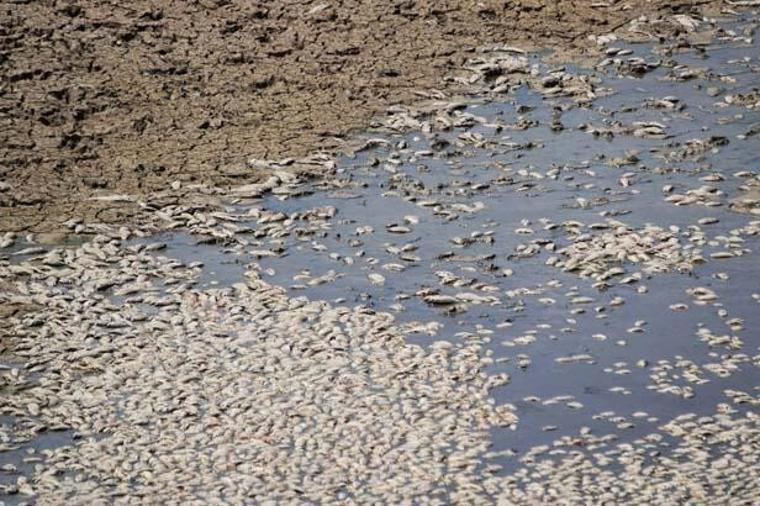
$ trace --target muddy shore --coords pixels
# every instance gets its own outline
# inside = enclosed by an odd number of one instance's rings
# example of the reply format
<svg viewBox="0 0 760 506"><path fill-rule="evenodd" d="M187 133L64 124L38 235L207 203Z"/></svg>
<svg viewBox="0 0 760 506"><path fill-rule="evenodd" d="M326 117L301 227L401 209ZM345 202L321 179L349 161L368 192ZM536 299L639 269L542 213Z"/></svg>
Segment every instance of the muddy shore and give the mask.
<svg viewBox="0 0 760 506"><path fill-rule="evenodd" d="M621 27L629 41L605 32L592 41L602 49L584 66L566 54L527 52L504 40L481 45L414 104L386 107L360 133L323 139L307 156L250 153L215 176L167 173L140 189L90 186L63 232L0 233L0 504L310 503L475 504L752 504L760 474L758 367L760 210L758 162L760 121L758 10L713 18L694 15L641 16ZM19 190L3 180L0 195L17 195Z"/></svg>
<svg viewBox="0 0 760 506"><path fill-rule="evenodd" d="M432 89L450 93L463 85L453 78L478 46L499 43L525 48L549 48L575 58L599 54L594 36L618 32L628 37L656 40L659 36L674 39L688 35L688 29L671 20L678 14L704 15L735 8L735 3L715 1L563 1L533 0L465 2L454 1L292 2L248 2L217 0L190 2L141 0L125 4L97 1L63 2L14 0L0 8L0 122L0 231L57 231L65 221L77 216L103 222L127 222L140 207L131 201L91 200L92 196L122 194L137 196L171 188L171 182L196 182L227 187L260 180L264 171L245 165L247 159L279 159L321 151L333 153L343 149L347 133L366 127L371 118L391 105L413 102ZM645 13L648 19L647 31L632 30L631 21Z"/></svg>

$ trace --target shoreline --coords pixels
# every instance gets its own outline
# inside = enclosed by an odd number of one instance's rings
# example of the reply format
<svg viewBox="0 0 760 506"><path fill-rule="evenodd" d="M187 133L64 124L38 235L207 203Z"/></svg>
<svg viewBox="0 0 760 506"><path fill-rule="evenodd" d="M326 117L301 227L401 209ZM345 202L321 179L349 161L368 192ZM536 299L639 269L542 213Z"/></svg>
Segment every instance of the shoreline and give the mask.
<svg viewBox="0 0 760 506"><path fill-rule="evenodd" d="M375 116L384 114L390 105L413 105L426 90L442 89L445 96L466 90L466 85L444 78L462 69L481 47L502 43L532 49L573 45L556 54L558 58L594 58L602 49L589 36L606 36L609 30L623 33L639 11L638 4L646 4L650 21L628 34L632 37L692 35L674 16L692 11L711 14L734 8L721 2L689 2L670 8L668 1L615 3L607 7L535 1L510 2L518 17L485 2L469 9L456 2L410 3L394 14L389 2L372 3L372 7L345 5L338 9L319 4L303 14L284 4L234 6L230 4L183 13L180 4L166 3L166 7L140 10L139 5L110 12L84 1L80 7L59 11L23 3L8 18L10 49L5 60L4 100L7 112L2 141L3 187L0 191L0 232L60 232L65 221L78 217L110 223L128 223L138 218L136 205L90 200L100 194L124 194L139 198L170 188L173 182L226 187L259 182L271 174L245 166L248 158L275 159L306 156L318 150L337 155L348 137L364 130ZM200 47L191 44L190 34L213 34L222 25L220 40L201 38ZM424 38L423 52L409 43ZM59 31L71 47L59 48ZM386 38L367 36L392 30ZM49 27L36 33L33 23ZM596 25L584 21L593 13ZM87 69L76 65L89 60Z"/></svg>

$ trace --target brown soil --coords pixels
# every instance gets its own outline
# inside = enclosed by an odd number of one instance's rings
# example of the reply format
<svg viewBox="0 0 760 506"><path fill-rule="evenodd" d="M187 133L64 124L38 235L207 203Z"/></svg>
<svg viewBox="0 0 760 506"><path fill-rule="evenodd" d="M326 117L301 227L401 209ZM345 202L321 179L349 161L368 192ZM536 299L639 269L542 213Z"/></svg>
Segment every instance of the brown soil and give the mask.
<svg viewBox="0 0 760 506"><path fill-rule="evenodd" d="M720 1L626 0L378 0L306 1L284 0L134 0L127 2L99 1L7 0L0 7L0 157L0 230L54 230L72 216L109 221L127 220L132 209L87 200L96 191L139 195L167 188L173 180L205 182L220 185L245 183L260 177L254 170L241 171L245 159L299 156L317 149L334 150L348 133L366 126L371 117L391 104L414 101L415 91L442 87L442 77L459 69L477 46L497 42L526 48L549 47L580 55L594 49L587 35L608 33L643 13L660 16L723 5Z"/></svg>

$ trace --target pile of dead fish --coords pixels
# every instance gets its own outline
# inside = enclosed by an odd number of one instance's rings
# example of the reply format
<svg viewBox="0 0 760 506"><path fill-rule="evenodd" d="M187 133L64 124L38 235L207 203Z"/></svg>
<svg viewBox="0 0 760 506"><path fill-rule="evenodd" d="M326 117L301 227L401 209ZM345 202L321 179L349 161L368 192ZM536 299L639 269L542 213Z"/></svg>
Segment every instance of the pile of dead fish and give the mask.
<svg viewBox="0 0 760 506"><path fill-rule="evenodd" d="M554 256L547 262L568 272L574 272L584 277L590 277L599 281L604 281L627 273L623 265L627 263L639 264L645 273L676 271L686 272L691 271L695 263L705 261L700 255L692 250L686 250L674 232L651 225L635 230L621 222L610 221L590 226L591 232L583 234L579 227L567 227L573 237L571 245L557 250L563 261Z"/></svg>
<svg viewBox="0 0 760 506"><path fill-rule="evenodd" d="M155 255L156 247L132 247L103 235L76 249L55 250L19 264L0 264L0 278L17 280L12 300L46 307L44 314L31 313L11 318L16 356L23 361L8 377L18 394L4 397L2 412L37 429L66 428L78 433L78 445L47 451L33 483L21 478L16 490L41 501L74 497L80 502L99 502L130 494L160 500L246 501L271 500L318 502L338 498L362 501L391 500L399 502L423 495L467 502L482 494L477 468L487 428L515 424L512 408L489 403L488 389L507 380L492 381L482 372L489 359L478 344L438 342L426 349L408 343L389 315L362 308L333 307L325 303L289 298L282 289L265 284L253 273L232 288L200 290L189 286L200 267Z"/></svg>
<svg viewBox="0 0 760 506"><path fill-rule="evenodd" d="M555 101L545 126L556 135L563 129L561 115L608 93L597 76L534 64L523 51L499 43L481 50L449 79L467 89L467 102L430 90L416 106L393 106L372 126L392 136L367 138L345 148L348 157L381 147L390 154L369 157L365 169L383 180L381 198L399 198L421 213L393 216L375 228L339 214L339 206L325 205L286 212L265 204L264 197L280 201L322 191L353 197L360 184L322 152L303 159L250 160L239 170L265 173L260 182L225 189L174 182L170 190L144 199L121 195L96 195L96 200L136 202L143 210L137 227L114 227L75 219L66 224L77 245L48 247L36 244L0 257L0 304L15 308L4 315L0 335L12 345L12 357L0 367L0 414L13 422L0 425L0 458L45 433L66 433L72 444L25 454L23 462L34 467L30 477L8 463L0 471L18 477L0 491L40 503L173 502L216 503L312 503L543 504L687 502L752 503L760 476L757 414L744 408L760 404L755 392L729 388L711 417L688 413L667 422L644 411L592 415L621 429L632 429L639 420L666 424L631 442L615 444L616 434L596 435L587 427L523 454L516 472L505 476L502 464L514 451L488 451L494 429L517 427L516 407L492 400L494 389L509 382L510 374L490 368L514 363L520 373L538 367L527 352L494 358L493 341L508 351L579 332L577 316L589 313L599 321L625 303L624 297L599 295L614 285L631 285L644 294L643 278L666 273L693 273L700 264L751 255L748 238L760 234L760 221L749 221L720 235L708 233L726 215L697 217L690 226L631 225L613 219L592 223L523 219L510 236L531 239L510 251L497 251L498 224L490 218L477 223L498 191L540 194L554 181L579 191L595 189L591 161L540 168L494 157L484 164L495 176L479 181L468 179L464 159L476 149L503 155L545 146L540 139L519 142L502 133L522 132L540 125L521 104L514 122L475 113L467 106L526 86L542 100ZM671 311L714 310L725 329L697 322L692 344L710 350L705 361L675 354L606 364L601 371L621 376L642 370L642 388L681 401L696 396L697 388L759 365L745 343L745 320L724 308L717 285L730 277L719 271L706 283L690 283ZM417 242L427 219L462 225L466 232L448 236L447 250L430 255L432 281L395 295L388 309L402 313L407 302L459 317L473 306L512 311L492 328L481 322L423 347L410 341L412 332L434 338L446 324L438 320L400 322L369 304L349 306L295 296L292 292L335 282L354 266L372 289L392 289L393 277L425 263ZM498 262L534 258L554 277L564 271L592 281L563 289L567 310L560 325L543 321L510 336L511 317L536 300L542 307L555 306L565 279L504 286L515 270ZM172 259L160 234L184 233L245 265L245 276L225 288L200 288L203 262ZM598 67L635 79L666 65L670 83L712 77L706 68L632 55L633 50L612 46L613 34L597 39L605 55ZM695 189L666 184L655 200L717 212L727 201L721 172L710 172ZM636 38L679 37L683 44L697 44L707 20L681 14L662 19L639 18L625 28ZM334 269L296 272L288 289L264 281L265 261L287 256L290 248L328 257ZM604 140L626 135L639 141L670 141L669 122L608 120L601 127L583 122L577 129ZM650 152L666 163L701 162L734 140L715 135L657 147ZM643 152L629 149L623 157L605 159L603 168L633 166L616 181L633 200ZM733 174L745 183L730 209L758 214L757 174L749 168ZM557 369L599 364L593 353L574 349L548 359ZM527 396L522 401L580 411L585 405L575 395ZM688 106L677 96L645 99L647 111L682 113ZM423 176L432 158L462 178L426 185ZM573 211L608 204L615 192L574 197ZM758 109L756 91L723 96L723 104ZM339 225L352 225L343 250L331 251L325 238L337 238ZM411 132L429 140L429 148L412 150L405 136ZM0 248L11 248L20 238L11 233L0 236ZM645 334L647 321L637 318L627 334ZM630 385L609 388L613 394L632 395ZM604 343L608 334L593 333L587 342ZM380 231L400 241L377 244ZM379 256L367 254L365 246L377 246ZM540 431L552 434L559 427L547 424ZM608 341L626 347L625 338Z"/></svg>
<svg viewBox="0 0 760 506"><path fill-rule="evenodd" d="M495 478L485 485L498 494L500 504L560 504L567 505L593 503L658 503L664 500L670 504L695 501L716 504L752 504L756 497L755 484L760 477L758 454L760 447L757 437L759 419L753 412L743 417L728 403L719 404L714 415L701 417L689 413L680 416L663 426L663 432L651 433L632 442L614 445L615 435L596 436L585 428L577 436L560 438L551 445L539 447L523 458L524 468L506 481L512 486L505 487L503 481ZM735 396L733 402L757 402L756 398Z"/></svg>

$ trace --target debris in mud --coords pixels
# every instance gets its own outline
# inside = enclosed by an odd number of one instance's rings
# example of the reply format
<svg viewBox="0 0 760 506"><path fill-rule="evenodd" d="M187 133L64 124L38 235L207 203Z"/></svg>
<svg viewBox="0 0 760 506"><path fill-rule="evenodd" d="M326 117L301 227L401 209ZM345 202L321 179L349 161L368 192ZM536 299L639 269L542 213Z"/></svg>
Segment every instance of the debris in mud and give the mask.
<svg viewBox="0 0 760 506"><path fill-rule="evenodd" d="M584 502L751 501L756 479L757 397L750 380L757 367L756 255L760 230L753 199L757 178L752 136L741 139L758 120L754 110L724 98L749 94L756 71L746 71L755 42L738 41L740 29L702 48L697 41L715 22L684 12L619 25L649 40L661 34L670 39L654 46L630 45L612 35L595 39L608 62L595 68L547 66L542 59L502 44L467 53L451 76L465 79L469 96L453 99L437 89L425 93L425 103L396 105L376 120L367 138L351 139L320 133L326 151L335 141L347 154L337 159L323 153L282 159L277 151L228 169L223 184L174 175L149 196L108 188L94 195L99 205L136 204L140 220L115 227L98 218L67 220L67 236L0 235L1 455L11 462L0 475L0 491L38 502L112 501L113 497L212 502ZM341 19L341 9L318 4L303 20L322 27ZM209 110L203 136L228 131L234 120ZM286 62L300 42L285 37L269 54ZM409 71L403 61L377 78L397 81ZM362 53L351 44L328 53L332 59ZM41 437L59 430L67 435L44 449ZM278 79L256 88L259 94L286 85Z"/></svg>

